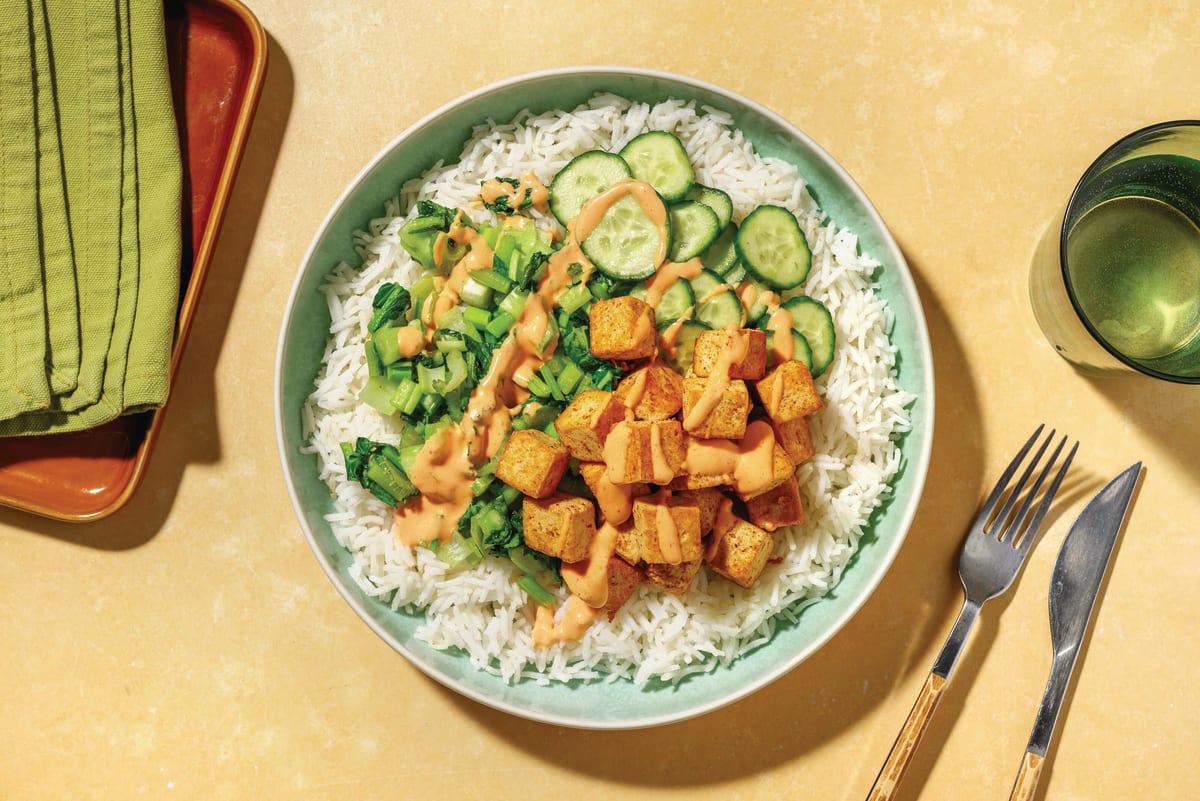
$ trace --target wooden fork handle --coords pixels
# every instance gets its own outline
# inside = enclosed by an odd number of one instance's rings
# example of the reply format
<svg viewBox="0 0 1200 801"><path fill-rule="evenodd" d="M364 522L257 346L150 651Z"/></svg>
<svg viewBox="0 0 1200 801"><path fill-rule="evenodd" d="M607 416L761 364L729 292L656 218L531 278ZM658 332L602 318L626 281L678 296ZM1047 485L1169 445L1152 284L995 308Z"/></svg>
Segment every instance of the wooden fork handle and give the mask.
<svg viewBox="0 0 1200 801"><path fill-rule="evenodd" d="M1028 751L1024 755L1009 801L1032 801L1039 781L1044 761L1044 757Z"/></svg>
<svg viewBox="0 0 1200 801"><path fill-rule="evenodd" d="M893 798L910 764L919 743L926 731L935 710L943 694L947 679L935 673L930 673L919 694L917 699L867 797L868 801L887 801Z"/></svg>

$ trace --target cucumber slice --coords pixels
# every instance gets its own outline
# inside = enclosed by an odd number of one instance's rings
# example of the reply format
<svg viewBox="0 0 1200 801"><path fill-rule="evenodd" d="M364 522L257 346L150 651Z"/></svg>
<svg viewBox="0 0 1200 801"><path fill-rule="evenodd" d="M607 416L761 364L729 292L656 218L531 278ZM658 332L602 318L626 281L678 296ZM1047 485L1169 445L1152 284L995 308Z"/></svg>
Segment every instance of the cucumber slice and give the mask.
<svg viewBox="0 0 1200 801"><path fill-rule="evenodd" d="M747 277L747 271L740 261L735 261L733 268L723 276L724 281L732 286L740 285Z"/></svg>
<svg viewBox="0 0 1200 801"><path fill-rule="evenodd" d="M696 301L695 320L710 329L719 329L731 326L740 327L745 323L745 310L734 289L724 282L720 276L706 270L690 282Z"/></svg>
<svg viewBox="0 0 1200 801"><path fill-rule="evenodd" d="M684 148L679 139L669 132L659 131L650 131L635 137L620 150L620 156L628 164L634 178L649 183L668 202L682 199L695 182L694 170Z"/></svg>
<svg viewBox="0 0 1200 801"><path fill-rule="evenodd" d="M689 321L681 324L675 342L672 354L667 354L666 361L677 373L684 374L691 367L693 360L694 344L699 335L708 329L704 326L694 322Z"/></svg>
<svg viewBox="0 0 1200 801"><path fill-rule="evenodd" d="M576 156L554 177L549 188L551 213L565 226L577 217L586 202L618 181L632 177L631 169L620 156L605 151L593 150Z"/></svg>
<svg viewBox="0 0 1200 801"><path fill-rule="evenodd" d="M672 239L669 257L673 262L685 262L697 256L708 248L716 239L720 231L717 215L706 205L693 201L682 201L670 206L668 212L671 221Z"/></svg>
<svg viewBox="0 0 1200 801"><path fill-rule="evenodd" d="M701 255L701 262L705 268L723 276L730 272L738 262L735 246L735 240L738 228L735 224L729 223L723 227L717 237Z"/></svg>
<svg viewBox="0 0 1200 801"><path fill-rule="evenodd" d="M719 226L723 229L732 221L733 205L731 198L724 191L697 183L685 194L684 199L699 202L709 207L717 215Z"/></svg>
<svg viewBox="0 0 1200 801"><path fill-rule="evenodd" d="M694 294L690 284L686 281L681 280L674 283L663 293L659 302L655 308L655 319L660 329L668 326L682 317L694 306L695 302ZM647 294L646 285L640 285L630 292L631 296L644 301Z"/></svg>
<svg viewBox="0 0 1200 801"><path fill-rule="evenodd" d="M804 337L811 349L811 360L810 369L814 377L821 375L828 367L833 360L836 338L831 314L823 304L805 295L787 300L782 306L790 313L792 320L792 327Z"/></svg>
<svg viewBox="0 0 1200 801"><path fill-rule="evenodd" d="M790 332L793 344L792 359L802 361L808 367L811 373L813 363L812 350L806 338L800 332L793 328ZM767 332L767 349L769 366L773 367L777 365L774 355L774 332Z"/></svg>
<svg viewBox="0 0 1200 801"><path fill-rule="evenodd" d="M748 270L774 289L785 290L799 286L806 280L811 264L811 253L804 235L794 215L785 208L765 204L755 209L743 222L734 241L738 257Z"/></svg>
<svg viewBox="0 0 1200 801"><path fill-rule="evenodd" d="M664 231L651 220L636 197L626 194L616 200L605 212L595 227L580 243L584 253L599 271L616 280L642 280L653 274L659 266L658 253ZM670 220L666 214L665 234L670 240Z"/></svg>

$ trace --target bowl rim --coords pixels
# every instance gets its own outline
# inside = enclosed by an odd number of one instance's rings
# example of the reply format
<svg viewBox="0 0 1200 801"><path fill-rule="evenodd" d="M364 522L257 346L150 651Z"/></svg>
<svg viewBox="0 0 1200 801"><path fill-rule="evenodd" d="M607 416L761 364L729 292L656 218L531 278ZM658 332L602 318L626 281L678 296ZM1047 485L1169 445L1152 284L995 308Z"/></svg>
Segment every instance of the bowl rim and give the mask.
<svg viewBox="0 0 1200 801"><path fill-rule="evenodd" d="M932 452L935 401L932 351L924 312L909 265L888 226L860 186L827 151L790 121L762 104L736 92L696 78L660 70L614 65L581 65L523 73L488 84L453 99L420 118L387 143L360 169L329 209L309 243L287 298L276 349L273 398L277 449L286 486L296 518L313 553L335 590L379 637L425 675L460 694L486 706L522 718L564 727L593 730L629 730L663 725L697 717L741 700L795 669L836 635L873 595L910 532L922 496ZM393 151L449 112L520 85L541 80L604 74L640 78L682 85L724 98L759 115L807 147L852 195L866 218L879 230L887 259L896 267L895 276L907 304L916 312L912 319L913 335L923 370L923 386L907 389L923 403L927 431L915 453L906 453L904 471L912 471L911 499L895 523L897 533L879 554L862 590L816 638L774 667L731 690L685 710L617 720L586 720L569 715L530 709L477 690L425 662L405 644L384 628L365 607L362 598L340 578L336 566L327 559L307 521L294 478L287 467L289 454L282 417L284 375L283 364L287 335L304 278L312 267L312 260L327 232L358 187Z"/></svg>

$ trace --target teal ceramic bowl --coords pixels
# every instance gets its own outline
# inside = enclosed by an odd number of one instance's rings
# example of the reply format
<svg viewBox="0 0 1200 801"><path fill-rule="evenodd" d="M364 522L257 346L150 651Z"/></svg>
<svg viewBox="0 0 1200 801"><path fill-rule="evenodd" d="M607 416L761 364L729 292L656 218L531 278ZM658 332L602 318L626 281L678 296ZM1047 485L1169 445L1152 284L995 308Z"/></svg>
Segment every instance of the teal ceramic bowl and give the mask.
<svg viewBox="0 0 1200 801"><path fill-rule="evenodd" d="M278 345L275 396L278 448L291 499L308 542L336 589L378 635L431 677L466 696L509 713L553 724L594 729L626 729L664 724L702 714L740 699L788 672L828 641L864 603L893 561L911 524L924 484L932 441L933 381L929 339L919 299L902 254L876 210L848 174L815 142L783 118L754 102L704 82L660 72L612 67L585 67L529 74L480 89L430 114L391 142L364 168L332 208L310 246L289 297ZM542 685L527 680L511 685L472 666L464 653L439 651L414 638L422 617L395 611L362 593L347 573L352 556L338 545L324 517L331 509L330 493L318 478L316 458L302 453L301 408L318 373L330 318L318 287L339 261L356 262L351 233L377 215L403 182L420 174L439 160L455 161L473 126L486 120L508 121L526 107L535 112L575 107L602 90L646 102L684 97L728 112L760 153L793 162L809 181L812 192L829 217L859 233L861 248L880 261L879 290L895 314L893 341L899 350L900 385L918 397L911 410L913 429L901 442L904 463L890 502L874 518L861 547L831 596L805 609L794 622L781 622L772 640L725 667L675 683L621 681Z"/></svg>

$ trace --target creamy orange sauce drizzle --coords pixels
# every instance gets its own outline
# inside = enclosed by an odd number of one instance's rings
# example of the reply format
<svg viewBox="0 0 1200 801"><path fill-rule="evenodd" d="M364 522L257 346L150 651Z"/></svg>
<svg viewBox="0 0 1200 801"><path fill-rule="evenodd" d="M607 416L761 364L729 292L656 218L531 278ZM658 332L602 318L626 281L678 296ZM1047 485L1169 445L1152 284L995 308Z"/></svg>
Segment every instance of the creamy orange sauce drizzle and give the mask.
<svg viewBox="0 0 1200 801"><path fill-rule="evenodd" d="M622 484L624 479L626 460L628 455L631 430L627 422L619 422L612 427L603 445L603 457L606 468L605 475L612 484Z"/></svg>
<svg viewBox="0 0 1200 801"><path fill-rule="evenodd" d="M607 604L609 587L608 580L608 562L613 553L618 531L612 523L606 522L597 531L590 544L588 556L580 562L561 564L561 573L564 583L571 592L590 606L599 608Z"/></svg>
<svg viewBox="0 0 1200 801"><path fill-rule="evenodd" d="M699 276L703 268L700 258L696 257L688 261L680 263L669 261L663 262L656 273L646 280L646 303L652 307L657 308L664 294L673 284L682 279L692 280Z"/></svg>
<svg viewBox="0 0 1200 801"><path fill-rule="evenodd" d="M602 516L606 522L615 525L620 525L630 518L632 510L632 485L614 483L610 480L607 470L601 474L594 490L594 494Z"/></svg>
<svg viewBox="0 0 1200 801"><path fill-rule="evenodd" d="M479 233L464 223L464 218L461 211L448 231L435 241L434 254L435 266L442 267L444 258L445 242L450 240L468 245L468 252L453 265L444 285L437 294L432 313L431 322L434 327L438 326L442 317L445 313L459 304L463 289L472 271L491 269L493 261L493 252Z"/></svg>
<svg viewBox="0 0 1200 801"><path fill-rule="evenodd" d="M657 534L657 543L662 557L665 563L676 565L682 563L682 546L678 529L668 503L671 494L669 490L663 489L646 499L655 505L655 523Z"/></svg>
<svg viewBox="0 0 1200 801"><path fill-rule="evenodd" d="M409 474L410 480L422 494L397 509L395 531L401 542L410 547L415 547L423 542L446 542L453 536L457 523L472 499L470 485L474 473L469 457L466 433L459 427L447 427L434 434L419 451Z"/></svg>
<svg viewBox="0 0 1200 801"><path fill-rule="evenodd" d="M551 607L539 605L537 609L533 631L533 645L535 649L544 650L559 642L575 641L580 639L599 614L599 610L591 606L573 594L568 600L558 623L554 622L555 613Z"/></svg>
<svg viewBox="0 0 1200 801"><path fill-rule="evenodd" d="M628 391L623 398L623 403L628 409L632 409L636 408L643 398L648 380L649 369L645 367L634 372L630 382Z"/></svg>
<svg viewBox="0 0 1200 801"><path fill-rule="evenodd" d="M768 317L767 329L772 335L772 352L776 366L795 357L795 346L792 334L792 327L793 323L791 313L785 308L779 307Z"/></svg>
<svg viewBox="0 0 1200 801"><path fill-rule="evenodd" d="M650 441L652 473L655 484L667 484L674 478L675 472L667 460L662 441L662 430L660 426L652 425L650 431Z"/></svg>
<svg viewBox="0 0 1200 801"><path fill-rule="evenodd" d="M683 419L683 429L690 431L701 425L720 401L730 382L729 371L731 365L741 362L745 357L748 349L747 338L736 328L726 328L727 344L722 350L707 379L701 396Z"/></svg>
<svg viewBox="0 0 1200 801"><path fill-rule="evenodd" d="M397 340L400 356L407 358L411 358L421 353L426 343L425 335L415 326L405 326L398 329L397 334Z"/></svg>
<svg viewBox="0 0 1200 801"><path fill-rule="evenodd" d="M744 437L738 441L723 439L688 439L684 467L688 475L708 477L722 477L740 494L751 494L766 486L774 476L774 450L776 443L773 430L767 421L757 420L748 424Z"/></svg>
<svg viewBox="0 0 1200 801"><path fill-rule="evenodd" d="M471 393L461 426L468 436L468 452L474 464L479 464L495 455L511 427L511 415L503 397L508 392L511 381L510 368L515 357L519 352L514 337L509 336L494 354L488 372Z"/></svg>
<svg viewBox="0 0 1200 801"><path fill-rule="evenodd" d="M546 308L540 296L533 293L527 300L520 318L515 327L516 338L522 349L526 354L541 356L544 352L538 348L546 334L549 323L549 316ZM548 346L545 350L550 352L553 348Z"/></svg>
<svg viewBox="0 0 1200 801"><path fill-rule="evenodd" d="M519 180L517 186L495 178L485 181L481 187L480 197L483 202L493 204L502 197L507 197L510 206L515 210L520 210L523 203L528 200L532 207L540 211L546 211L549 195L548 189L531 170Z"/></svg>
<svg viewBox="0 0 1200 801"><path fill-rule="evenodd" d="M545 273L539 280L537 295L551 305L555 305L560 297L569 287L574 279L570 272L571 264L579 264L581 268L579 279L585 285L595 267L582 251L574 237L570 235L563 247L551 254L547 264Z"/></svg>
<svg viewBox="0 0 1200 801"><path fill-rule="evenodd" d="M705 553L705 558L710 560L714 557L725 534L737 521L732 509L732 499L723 497L718 506L710 542Z"/></svg>

